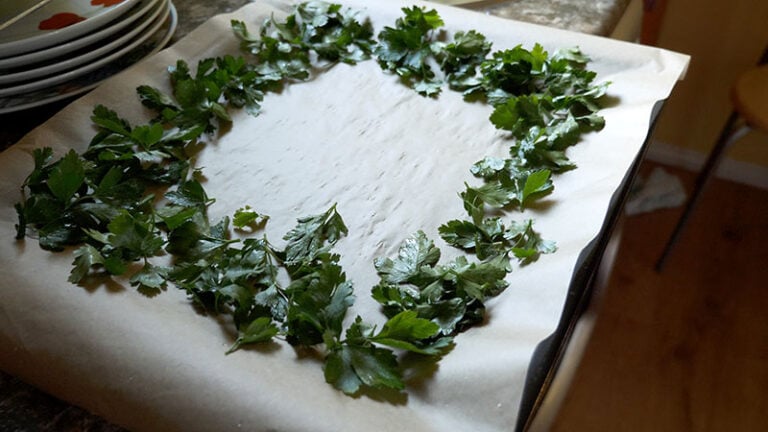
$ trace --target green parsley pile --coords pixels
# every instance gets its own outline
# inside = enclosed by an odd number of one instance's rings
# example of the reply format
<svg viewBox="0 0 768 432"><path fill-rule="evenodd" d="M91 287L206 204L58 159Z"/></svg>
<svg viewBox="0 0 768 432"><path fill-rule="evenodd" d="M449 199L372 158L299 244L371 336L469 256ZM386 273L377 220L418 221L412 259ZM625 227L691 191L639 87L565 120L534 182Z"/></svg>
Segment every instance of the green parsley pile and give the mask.
<svg viewBox="0 0 768 432"><path fill-rule="evenodd" d="M404 16L375 36L370 22L355 11L321 1L300 4L282 21L267 19L256 36L242 22L232 21L233 32L241 41L243 56L202 59L194 71L181 59L170 69L171 95L145 85L136 89L141 103L156 114L146 125L132 125L105 106L96 106L91 119L99 130L81 155L72 150L56 160L50 147L34 150L34 168L22 186L22 201L16 205L18 240L32 230L41 247L54 252L76 246L69 282L77 284L94 277L129 276L130 284L147 295L157 294L171 284L185 291L194 304L214 314L230 314L237 332L230 353L243 346L280 339L297 348L316 350L323 356L325 380L348 395L372 388L404 390L403 372L398 355L408 353L436 361L451 349L455 335L484 320L486 300L505 291L513 259L525 265L556 249L553 242L542 240L531 220L509 221L487 215L520 211L553 190L552 175L574 168L564 152L586 132L601 130L604 121L597 113L607 84L593 85L595 74L585 68L588 59L574 48L550 55L538 44L530 50L520 47L491 53L491 43L477 31L457 32L449 38L436 11L415 7L402 9ZM243 109L258 116L265 93L312 78L313 71L326 69L339 62L353 64L372 58L424 97L437 97L444 87L461 92L467 99L484 101L495 107L489 121L508 133L509 158L486 158L472 165L471 173L482 180L480 187L467 187L460 194L468 219L448 221L437 229L446 243L467 253L442 264L440 251L421 230L404 240L396 258L380 257L373 264L381 279L371 292L388 320L380 329L358 316L344 329L347 312L354 301L353 284L347 278L332 247L348 231L336 206L312 216L300 217L278 247L265 237L232 240L231 229L260 230L270 219L245 205L228 218L211 223L207 209L213 202L203 188L201 171L191 165L193 149L203 136L232 121L228 110ZM172 267L153 264L153 256L172 255Z"/></svg>

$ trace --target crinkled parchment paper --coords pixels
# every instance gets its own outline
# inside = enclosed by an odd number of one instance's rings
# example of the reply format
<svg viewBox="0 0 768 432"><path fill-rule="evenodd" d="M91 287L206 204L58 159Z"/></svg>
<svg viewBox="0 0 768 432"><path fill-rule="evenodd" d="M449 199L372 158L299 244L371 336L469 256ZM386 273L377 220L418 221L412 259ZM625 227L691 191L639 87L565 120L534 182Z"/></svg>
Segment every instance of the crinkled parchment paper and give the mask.
<svg viewBox="0 0 768 432"><path fill-rule="evenodd" d="M488 323L456 337L456 347L431 374L412 380L408 392L400 398L348 397L325 383L320 362L281 343L224 355L234 336L228 323L197 313L181 291L172 287L152 299L119 282L81 288L66 282L73 258L70 251L56 254L40 250L35 240L14 241L16 215L12 205L20 200L20 186L32 167L31 149L51 145L59 156L71 147L82 151L95 132L89 119L94 104L104 104L134 122L147 120L133 89L143 83L168 88L166 69L180 57L195 65L197 59L239 51L229 27L230 18L245 20L253 31L268 15L284 16L289 7L274 1L253 3L230 15L215 17L175 45L113 79L71 105L0 156L0 367L48 391L135 430L368 431L509 431L515 423L526 371L535 345L552 332L558 322L578 253L597 235L613 194L644 143L654 103L667 97L687 65L688 57L656 49L531 25L436 5L449 31L477 29L494 42L494 50L541 43L548 50L577 46L590 56L599 81L612 81L604 131L590 134L568 153L579 168L555 178L555 192L540 206L509 218L534 218L541 236L556 241L560 250L510 274L510 288L488 303ZM441 248L446 259L455 253L436 236L439 224L465 216L458 194L466 182L475 182L468 168L485 155L504 155L508 145L488 120L489 106L464 102L459 95L446 90L437 100L420 97L370 61L355 66L339 65L306 83L296 84L266 98L262 115L256 118L236 112L232 128L214 137L197 162L207 176L206 191L217 200L210 212L214 221L247 204L272 217L265 232L276 245L299 216L320 213L336 202L350 232L337 246L343 268L356 287L357 301L350 313L376 323L384 320L368 291L378 281L372 262L377 256L394 256L403 238L423 229ZM350 0L342 3L365 10L378 31L401 15L400 8L411 2Z"/></svg>

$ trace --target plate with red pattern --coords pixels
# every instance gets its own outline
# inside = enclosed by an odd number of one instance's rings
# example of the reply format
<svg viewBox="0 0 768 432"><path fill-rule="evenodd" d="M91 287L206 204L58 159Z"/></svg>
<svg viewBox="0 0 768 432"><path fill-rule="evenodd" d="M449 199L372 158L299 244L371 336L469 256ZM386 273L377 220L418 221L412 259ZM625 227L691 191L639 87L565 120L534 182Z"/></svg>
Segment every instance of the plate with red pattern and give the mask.
<svg viewBox="0 0 768 432"><path fill-rule="evenodd" d="M51 59L45 62L40 62L28 67L4 69L0 66L0 96L5 90L4 86L14 85L54 75L60 75L83 65L91 67L101 62L104 57L113 58L122 51L129 50L150 36L156 29L152 27L153 23L160 26L169 12L169 0L161 0L156 2L156 6L135 23L127 28L125 32L119 32L108 39L102 39L96 43L70 53L62 57ZM50 50L46 49L38 52L46 52Z"/></svg>
<svg viewBox="0 0 768 432"><path fill-rule="evenodd" d="M126 13L122 15L108 25L71 40L38 50L13 56L0 58L0 76L9 69L23 67L34 64L49 63L64 55L91 45L109 43L108 41L113 40L124 31L147 16L149 12L157 7L163 0L139 0L139 2Z"/></svg>
<svg viewBox="0 0 768 432"><path fill-rule="evenodd" d="M54 0L5 29L0 30L0 58L28 52L44 48L71 40L107 25L129 11L139 0ZM1 0L0 5L0 21L4 21L28 7L31 2L22 0Z"/></svg>
<svg viewBox="0 0 768 432"><path fill-rule="evenodd" d="M96 69L85 74L77 76L78 72L71 76L64 77L68 80L58 83L49 81L44 84L51 86L21 94L0 98L0 114L5 114L43 105L79 95L92 89L107 79L114 76L145 58L154 54L159 51L167 45L174 33L178 24L178 15L174 6L170 0L164 0L170 8L168 15L160 28L153 32L148 30L149 38L128 52Z"/></svg>

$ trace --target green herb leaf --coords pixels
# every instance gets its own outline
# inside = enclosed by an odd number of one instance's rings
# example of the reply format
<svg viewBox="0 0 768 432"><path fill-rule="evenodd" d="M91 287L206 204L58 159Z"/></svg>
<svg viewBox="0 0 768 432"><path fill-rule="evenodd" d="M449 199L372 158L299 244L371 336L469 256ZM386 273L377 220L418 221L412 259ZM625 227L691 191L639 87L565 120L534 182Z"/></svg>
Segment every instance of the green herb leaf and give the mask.
<svg viewBox="0 0 768 432"><path fill-rule="evenodd" d="M69 282L77 284L88 274L91 268L104 264L104 259L100 252L96 248L89 244L85 244L74 251L74 265L70 273L68 280Z"/></svg>
<svg viewBox="0 0 768 432"><path fill-rule="evenodd" d="M295 266L310 262L315 259L321 254L327 252L330 246L334 244L348 231L334 204L329 210L322 214L300 218L297 225L282 238L288 242L285 249L285 263L289 266Z"/></svg>
<svg viewBox="0 0 768 432"><path fill-rule="evenodd" d="M551 171L547 170L541 170L530 173L527 177L521 193L517 198L522 207L531 199L550 193L554 187L551 181Z"/></svg>
<svg viewBox="0 0 768 432"><path fill-rule="evenodd" d="M370 333L359 317L347 331L347 337L345 343L337 345L330 351L325 360L324 371L326 381L347 394L355 394L364 386L375 388L386 388L402 390L404 386L396 357L391 350L375 346L369 343L363 334Z"/></svg>
<svg viewBox="0 0 768 432"><path fill-rule="evenodd" d="M523 223L511 223L509 228L504 234L504 238L512 244L512 253L523 263L529 263L537 259L540 254L545 254L554 253L557 249L554 242L542 239L539 233L533 230L533 221L529 220Z"/></svg>
<svg viewBox="0 0 768 432"><path fill-rule="evenodd" d="M402 8L405 16L397 19L395 27L385 27L378 35L379 43L374 50L375 54L382 69L394 72L421 94L427 96L435 95L439 93L442 81L437 78L429 62L440 47L435 43L438 37L437 30L445 24L434 9L428 10L414 6L410 8Z"/></svg>
<svg viewBox="0 0 768 432"><path fill-rule="evenodd" d="M136 286L140 290L154 292L165 288L167 284L167 279L170 269L166 267L155 266L149 263L146 263L141 270L133 275L129 281L132 286Z"/></svg>
<svg viewBox="0 0 768 432"><path fill-rule="evenodd" d="M262 343L270 340L279 333L279 329L272 323L270 317L259 317L251 322L251 323L240 332L238 337L234 343L227 352L227 355L237 350L243 345L250 344Z"/></svg>
<svg viewBox="0 0 768 432"><path fill-rule="evenodd" d="M53 194L61 201L67 203L84 183L85 179L85 167L79 156L74 150L70 150L55 166L52 170L48 180L48 186Z"/></svg>
<svg viewBox="0 0 768 432"><path fill-rule="evenodd" d="M247 205L235 211L232 222L234 227L238 229L243 229L246 227L256 227L265 223L269 218L270 216L262 215L253 210L250 206Z"/></svg>
<svg viewBox="0 0 768 432"><path fill-rule="evenodd" d="M94 109L91 119L95 124L108 131L120 135L129 136L131 128L127 122L118 116L116 112L107 108L102 105L97 105Z"/></svg>
<svg viewBox="0 0 768 432"><path fill-rule="evenodd" d="M446 75L446 79L451 89L465 92L465 94L471 94L481 85L482 80L479 74L479 68L491 49L491 43L481 34L473 30L466 32L460 31L455 33L452 42L446 45L437 55L442 70Z"/></svg>
<svg viewBox="0 0 768 432"><path fill-rule="evenodd" d="M395 284L412 280L418 275L424 266L432 266L436 264L440 257L440 252L428 238L424 232L418 231L416 234L406 239L400 248L396 259L384 258L376 259L374 263L376 269L382 277L385 282Z"/></svg>
<svg viewBox="0 0 768 432"><path fill-rule="evenodd" d="M426 355L440 355L451 343L451 338L440 338L436 340L429 340L439 335L440 329L439 325L427 319L419 318L416 311L407 310L397 314L387 321L380 332L370 338L371 342Z"/></svg>
<svg viewBox="0 0 768 432"><path fill-rule="evenodd" d="M341 268L336 262L337 257L326 254L320 257L321 262L311 268L311 273L305 268L306 274L292 281L285 291L289 300L286 320L288 341L293 344L310 346L322 342L328 332L337 337L341 335L343 320L349 307L354 301L352 285L346 281L346 277Z"/></svg>
<svg viewBox="0 0 768 432"><path fill-rule="evenodd" d="M116 249L120 249L124 251L124 256L126 260L133 260L142 257L149 257L157 255L161 250L165 242L163 238L157 230L152 222L140 219L129 213L125 210L109 223L108 228L110 234L108 237L110 246Z"/></svg>

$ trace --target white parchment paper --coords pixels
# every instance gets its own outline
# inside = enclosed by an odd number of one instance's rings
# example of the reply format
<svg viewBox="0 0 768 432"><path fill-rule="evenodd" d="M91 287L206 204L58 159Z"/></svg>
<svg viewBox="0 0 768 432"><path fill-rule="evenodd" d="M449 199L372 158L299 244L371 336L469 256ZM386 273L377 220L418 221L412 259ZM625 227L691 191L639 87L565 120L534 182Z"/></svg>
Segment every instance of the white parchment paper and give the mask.
<svg viewBox="0 0 768 432"><path fill-rule="evenodd" d="M324 382L321 363L282 344L224 354L233 340L232 328L217 319L196 313L184 294L173 287L151 299L118 282L83 288L66 282L73 258L70 252L53 254L40 249L34 239L14 242L16 215L12 205L20 200L20 186L32 167L31 149L51 145L59 156L71 147L83 151L94 132L89 119L94 104L104 104L134 122L147 120L133 89L142 83L168 89L166 69L180 57L195 65L197 59L239 52L229 27L230 19L244 20L253 32L268 15L284 16L289 7L278 1L253 3L232 14L214 18L175 45L113 79L71 105L0 156L0 367L46 390L134 430L222 431L492 431L509 430L514 426L526 372L534 346L555 329L578 254L597 235L614 192L643 145L654 103L667 97L687 65L688 57L667 51L526 24L434 4L450 31L477 29L494 42L494 50L541 43L548 50L577 46L590 56L599 81L612 81L605 130L588 136L568 154L580 168L555 178L555 192L541 205L514 219L533 217L543 237L557 241L559 251L509 275L510 288L488 303L489 322L457 337L456 347L430 376L412 380L408 392L400 398L347 397ZM437 237L438 225L465 215L458 195L465 182L475 182L468 167L486 155L505 155L508 145L488 120L490 107L466 102L449 90L435 100L421 97L370 61L355 66L339 65L307 83L291 85L284 92L267 96L261 117L235 112L233 127L212 139L197 161L207 177L206 190L217 201L210 210L213 221L247 204L272 217L265 232L276 244L299 216L320 213L336 202L350 232L336 247L348 277L355 283L357 300L350 317L360 314L372 322L384 321L368 290L378 281L372 262L375 257L394 255L403 239L417 230L424 230L442 250L446 259L456 254ZM378 30L392 24L410 2L349 0L342 3L364 10Z"/></svg>

